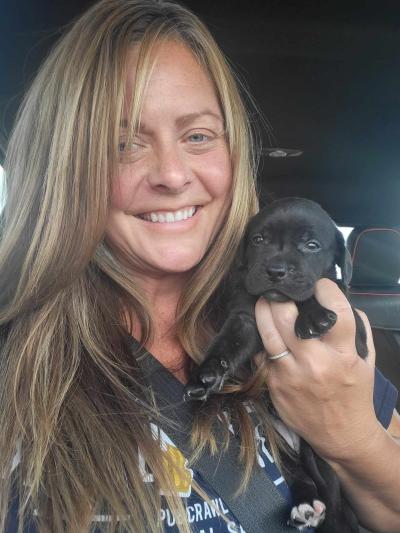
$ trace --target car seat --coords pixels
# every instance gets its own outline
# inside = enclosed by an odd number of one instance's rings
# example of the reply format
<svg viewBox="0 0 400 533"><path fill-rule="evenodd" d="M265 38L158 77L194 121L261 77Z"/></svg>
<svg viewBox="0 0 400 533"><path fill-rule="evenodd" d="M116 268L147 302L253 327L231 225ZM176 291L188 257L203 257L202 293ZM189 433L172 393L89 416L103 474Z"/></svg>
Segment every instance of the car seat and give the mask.
<svg viewBox="0 0 400 533"><path fill-rule="evenodd" d="M353 272L349 290L349 297L353 305L366 313L371 324L377 356L376 363L381 372L400 390L400 286L399 282L400 274L400 230L393 227L355 227L347 239L347 246L351 254L353 263ZM396 408L400 409L400 399Z"/></svg>

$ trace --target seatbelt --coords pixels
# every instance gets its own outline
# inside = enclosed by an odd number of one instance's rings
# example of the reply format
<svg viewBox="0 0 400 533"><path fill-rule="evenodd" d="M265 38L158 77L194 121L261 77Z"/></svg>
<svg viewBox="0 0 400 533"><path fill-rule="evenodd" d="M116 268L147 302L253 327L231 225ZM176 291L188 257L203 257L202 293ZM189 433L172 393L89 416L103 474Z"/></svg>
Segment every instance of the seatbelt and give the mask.
<svg viewBox="0 0 400 533"><path fill-rule="evenodd" d="M247 533L293 533L293 528L286 525L288 517L288 503L264 470L256 467L244 493L235 498L234 494L239 486L242 479L242 471L238 462L239 444L238 439L230 438L231 444L223 456L204 453L191 465L202 475L226 504ZM149 353L140 357L139 364L153 390L157 404L162 414L169 419L178 423L173 425L162 420L157 420L157 425L161 427L187 459L191 456L190 433L193 417L193 403L183 402L183 394L184 386Z"/></svg>

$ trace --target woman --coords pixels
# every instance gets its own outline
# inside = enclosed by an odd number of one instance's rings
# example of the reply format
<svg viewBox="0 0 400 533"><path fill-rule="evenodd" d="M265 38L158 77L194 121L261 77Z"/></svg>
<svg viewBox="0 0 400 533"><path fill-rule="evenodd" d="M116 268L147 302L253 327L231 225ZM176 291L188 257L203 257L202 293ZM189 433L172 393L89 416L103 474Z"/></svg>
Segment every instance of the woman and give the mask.
<svg viewBox="0 0 400 533"><path fill-rule="evenodd" d="M227 271L247 221L257 208L254 181L256 158L249 124L233 77L219 49L198 19L180 5L148 0L102 0L75 22L46 61L22 104L6 156L7 196L0 251L2 368L1 465L4 481L0 494L1 530L11 531L17 521L39 531L88 532L94 523L100 530L152 531L197 530L240 531L240 524L219 493L188 464L170 437L177 429L157 397L165 393L154 376L164 376L179 391L188 380L192 361L200 361L217 325L218 287ZM338 324L324 340L297 341L292 335L295 310L291 304L257 303L257 320L268 353L292 352L279 360L262 363L251 384L243 383L236 395L222 394L212 399L205 416L196 416L197 452L216 443L211 431L219 413L227 412L248 449L242 453L245 482L256 459L270 476L280 476L258 431L255 439L253 422L244 402L251 400L254 410L266 419L264 381L283 420L308 440L335 467L361 520L375 531L396 531L400 510L397 497L400 481L392 475L400 461L399 447L377 421L372 407L373 369L358 358L354 348L354 324L347 302L334 285L323 279L318 286L318 299L339 314ZM280 506L287 511L287 487L280 483ZM384 410L387 426L393 412L393 401L386 401ZM267 424L271 449L280 441ZM390 471L379 456L391 457ZM11 501L8 525L4 521Z"/></svg>

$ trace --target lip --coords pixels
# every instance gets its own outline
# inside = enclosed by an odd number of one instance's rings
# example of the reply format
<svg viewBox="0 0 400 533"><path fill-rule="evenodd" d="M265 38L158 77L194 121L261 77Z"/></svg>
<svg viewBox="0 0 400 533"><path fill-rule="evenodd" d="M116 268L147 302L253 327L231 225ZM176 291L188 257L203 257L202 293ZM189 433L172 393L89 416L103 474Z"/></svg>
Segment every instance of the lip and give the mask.
<svg viewBox="0 0 400 533"><path fill-rule="evenodd" d="M137 220L147 229L151 229L151 231L164 232L186 230L190 229L197 224L200 214L202 211L203 206L196 205L196 210L193 216L185 220L170 222L166 222L162 223L149 221L142 218L138 214L132 216ZM176 209L172 210L158 210L143 212L139 214L146 214L151 212L155 212L160 213L171 211L177 211L180 209Z"/></svg>
<svg viewBox="0 0 400 533"><path fill-rule="evenodd" d="M300 302L305 300L309 298L313 295L314 291L313 285L312 287L292 288L291 289L278 287L280 288L270 287L261 291L260 289L260 295L264 296L267 300L279 302L289 301L290 300Z"/></svg>
<svg viewBox="0 0 400 533"><path fill-rule="evenodd" d="M179 207L164 208L166 207L158 208L152 208L143 210L139 212L134 213L130 213L135 217L140 218L144 215L148 215L151 213L156 213L165 214L169 212L175 212L179 211L188 210L194 207L197 211L203 206L199 204L186 204Z"/></svg>
<svg viewBox="0 0 400 533"><path fill-rule="evenodd" d="M267 300L274 301L287 301L291 300L296 301L303 301L311 297L314 292L314 283L298 284L294 283L288 284L280 282L275 283L267 282L261 278L253 276L248 276L245 282L246 290L251 294L255 296L264 296Z"/></svg>
<svg viewBox="0 0 400 533"><path fill-rule="evenodd" d="M269 301L280 302L285 302L290 300L292 299L282 292L278 290L272 289L268 289L270 290L263 291L262 295L263 295L265 299Z"/></svg>

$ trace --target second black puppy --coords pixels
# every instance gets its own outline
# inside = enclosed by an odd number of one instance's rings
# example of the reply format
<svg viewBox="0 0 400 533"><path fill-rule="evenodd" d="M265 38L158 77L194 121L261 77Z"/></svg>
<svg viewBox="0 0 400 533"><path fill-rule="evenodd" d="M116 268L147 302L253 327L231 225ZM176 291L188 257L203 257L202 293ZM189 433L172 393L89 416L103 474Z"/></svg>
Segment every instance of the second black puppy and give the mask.
<svg viewBox="0 0 400 533"><path fill-rule="evenodd" d="M299 198L286 198L274 202L254 216L248 226L231 274L231 284L226 321L209 348L204 362L200 365L193 381L186 386L185 399L204 400L212 393L219 391L228 377L234 374L237 368L264 348L257 329L255 318L255 304L260 295L270 301L295 301L299 312L295 325L296 336L303 339L320 337L336 323L336 314L320 305L314 296L315 283L324 277L334 280L345 293L351 274L351 259L346 249L343 237L328 214L315 202ZM321 532L338 533L357 532L358 528L354 514L341 496L338 480L330 466L317 456L308 444L301 441L299 462L285 465L291 471L293 482L294 506L288 523L301 530L308 526L321 527ZM356 349L362 358L367 356L366 334L363 322L355 311L356 325ZM337 278L336 266L340 267L342 279Z"/></svg>

